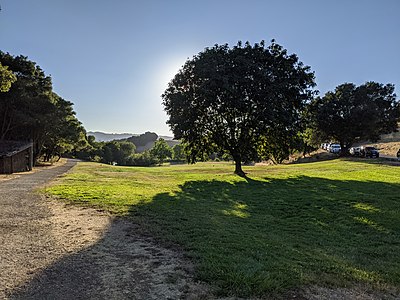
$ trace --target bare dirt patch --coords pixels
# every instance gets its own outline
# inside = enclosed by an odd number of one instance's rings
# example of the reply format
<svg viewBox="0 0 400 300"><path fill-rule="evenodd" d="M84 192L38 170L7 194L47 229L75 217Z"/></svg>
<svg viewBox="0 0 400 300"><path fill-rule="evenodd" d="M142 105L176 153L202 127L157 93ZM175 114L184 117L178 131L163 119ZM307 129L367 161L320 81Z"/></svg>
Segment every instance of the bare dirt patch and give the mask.
<svg viewBox="0 0 400 300"><path fill-rule="evenodd" d="M36 265L42 264L30 279L21 284L9 295L10 299L191 299L208 298L209 292L207 288L193 279L191 262L184 259L181 253L160 247L150 238L137 235L135 226L129 222L92 209L69 206L52 201L47 201L47 206L51 212L48 218L42 220L44 227L51 229L47 234L52 236L52 246L41 258Z"/></svg>

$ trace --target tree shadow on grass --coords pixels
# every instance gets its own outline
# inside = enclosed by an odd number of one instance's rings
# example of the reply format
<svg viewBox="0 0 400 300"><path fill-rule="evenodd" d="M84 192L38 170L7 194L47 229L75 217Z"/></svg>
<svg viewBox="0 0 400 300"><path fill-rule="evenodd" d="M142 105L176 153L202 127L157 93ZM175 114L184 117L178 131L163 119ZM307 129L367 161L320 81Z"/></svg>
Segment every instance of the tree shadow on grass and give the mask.
<svg viewBox="0 0 400 300"><path fill-rule="evenodd" d="M303 176L286 179L266 178L260 181L248 178L244 181L229 183L225 181L190 181L180 186L180 191L174 194L162 193L155 196L152 201L132 207L130 214L141 226L164 242L181 244L197 262L199 278L242 296L263 294L297 287L308 284L345 285L363 282L372 286L400 286L400 185L371 181L366 182L333 180Z"/></svg>

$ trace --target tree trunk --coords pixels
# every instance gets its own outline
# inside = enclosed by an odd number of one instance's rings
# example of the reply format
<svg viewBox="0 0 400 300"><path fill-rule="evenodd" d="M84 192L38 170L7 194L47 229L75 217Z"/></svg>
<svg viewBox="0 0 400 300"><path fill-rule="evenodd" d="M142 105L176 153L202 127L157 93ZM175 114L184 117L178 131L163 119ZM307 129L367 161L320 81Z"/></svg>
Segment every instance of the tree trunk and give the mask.
<svg viewBox="0 0 400 300"><path fill-rule="evenodd" d="M349 154L349 145L346 144L345 146L344 142L340 142L341 149L340 156L348 156Z"/></svg>
<svg viewBox="0 0 400 300"><path fill-rule="evenodd" d="M240 156L234 156L235 166L235 171L234 173L241 177L245 177L246 175L246 174L242 169L241 160Z"/></svg>

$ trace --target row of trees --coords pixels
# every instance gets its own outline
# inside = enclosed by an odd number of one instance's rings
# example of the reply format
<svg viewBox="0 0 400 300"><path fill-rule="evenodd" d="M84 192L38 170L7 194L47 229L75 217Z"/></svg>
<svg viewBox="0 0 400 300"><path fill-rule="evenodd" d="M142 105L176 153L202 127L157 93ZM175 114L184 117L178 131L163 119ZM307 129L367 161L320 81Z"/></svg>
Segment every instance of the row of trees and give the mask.
<svg viewBox="0 0 400 300"><path fill-rule="evenodd" d="M128 140L104 142L96 142L93 136L88 135L88 141L89 145L83 149L76 151L72 154L77 157L82 159L106 163L107 164L116 164L124 166L150 166L158 164L163 164L166 160L185 161L186 157L183 150L183 146L180 144L170 147L165 140L161 138L155 141L154 146L150 149L139 153L135 153L136 148L135 144Z"/></svg>
<svg viewBox="0 0 400 300"><path fill-rule="evenodd" d="M394 93L394 86L390 84L385 85L373 82L369 82L358 87L353 84L344 84L322 97L316 97L314 74L309 67L304 65L295 54L288 54L287 50L273 41L267 47L263 41L254 45L239 43L232 48L225 44L206 49L187 61L171 81L162 96L165 109L169 117L168 123L176 139L180 139L185 143L189 161L193 163L210 153L228 153L235 162L235 173L244 176L241 166L243 162L270 158L279 163L294 151L307 149L325 141L334 140L340 142L344 150L357 140L369 139L373 141L379 138L380 134L396 130L400 114L400 105Z"/></svg>
<svg viewBox="0 0 400 300"><path fill-rule="evenodd" d="M61 156L62 153L87 146L86 132L82 125L76 117L73 108L73 103L62 98L53 91L51 77L45 75L44 71L34 62L30 61L24 56L14 56L0 51L0 140L20 140L33 141L35 160L41 156L48 160L55 156Z"/></svg>

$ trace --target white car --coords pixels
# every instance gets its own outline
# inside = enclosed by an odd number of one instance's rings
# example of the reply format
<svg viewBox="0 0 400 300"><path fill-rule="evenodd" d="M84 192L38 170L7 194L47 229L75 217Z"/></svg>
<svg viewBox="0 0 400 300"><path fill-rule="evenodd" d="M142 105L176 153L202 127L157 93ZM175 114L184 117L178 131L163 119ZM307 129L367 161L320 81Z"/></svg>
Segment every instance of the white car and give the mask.
<svg viewBox="0 0 400 300"><path fill-rule="evenodd" d="M332 153L336 153L336 154L340 153L341 149L341 146L338 144L331 144L329 147L329 152Z"/></svg>
<svg viewBox="0 0 400 300"><path fill-rule="evenodd" d="M349 149L349 153L354 156L360 156L361 154L361 147L352 147Z"/></svg>

